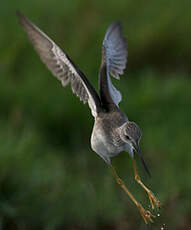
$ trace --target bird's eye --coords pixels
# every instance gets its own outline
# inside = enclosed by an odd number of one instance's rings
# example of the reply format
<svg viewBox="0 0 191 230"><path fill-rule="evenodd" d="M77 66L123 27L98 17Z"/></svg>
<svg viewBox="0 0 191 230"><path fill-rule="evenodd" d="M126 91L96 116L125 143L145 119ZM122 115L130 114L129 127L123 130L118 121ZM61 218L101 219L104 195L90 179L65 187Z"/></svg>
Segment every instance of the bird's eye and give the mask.
<svg viewBox="0 0 191 230"><path fill-rule="evenodd" d="M130 140L130 138L127 134L126 136L126 139L129 140Z"/></svg>

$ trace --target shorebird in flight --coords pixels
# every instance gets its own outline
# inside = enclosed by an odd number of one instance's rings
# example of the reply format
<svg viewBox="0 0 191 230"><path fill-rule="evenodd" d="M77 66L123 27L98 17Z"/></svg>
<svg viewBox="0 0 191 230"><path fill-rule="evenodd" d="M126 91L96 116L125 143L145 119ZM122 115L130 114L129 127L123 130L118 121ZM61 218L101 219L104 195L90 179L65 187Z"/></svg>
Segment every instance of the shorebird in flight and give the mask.
<svg viewBox="0 0 191 230"><path fill-rule="evenodd" d="M137 207L146 224L150 222L152 223L155 216L141 205L129 191L114 169L111 163L111 158L123 151L128 152L132 160L134 169L135 179L143 188L148 195L153 210L156 206L160 206L160 202L151 191L151 190L144 185L137 172L134 159L134 152L136 152L140 158L148 174L149 172L140 151L139 144L141 137L141 130L135 122L129 121L127 116L119 108L119 104L122 98L121 94L113 85L109 76L111 76L119 80L121 75L126 67L127 57L126 40L123 36L120 22L117 22L110 25L106 32L102 47L102 57L99 75L99 87L100 97L94 88L84 74L73 62L66 53L59 48L50 38L28 19L19 12L17 12L20 24L23 26L30 40L41 59L51 72L55 76L60 80L63 86L70 84L73 92L84 104L88 103L90 109L95 121L91 138L91 147L106 163L110 167L117 182L135 204Z"/></svg>

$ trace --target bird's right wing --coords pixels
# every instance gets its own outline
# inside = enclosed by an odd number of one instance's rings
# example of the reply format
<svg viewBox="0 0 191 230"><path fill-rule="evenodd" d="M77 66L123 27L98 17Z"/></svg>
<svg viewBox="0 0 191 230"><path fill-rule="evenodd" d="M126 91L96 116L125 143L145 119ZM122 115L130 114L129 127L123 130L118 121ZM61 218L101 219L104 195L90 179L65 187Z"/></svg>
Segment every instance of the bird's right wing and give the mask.
<svg viewBox="0 0 191 230"><path fill-rule="evenodd" d="M83 103L88 103L91 110L93 116L95 117L101 108L101 104L100 99L98 95L95 90L89 82L88 80L82 72L72 61L65 52L64 52L44 33L36 26L19 12L17 10L17 16L18 14L20 24L22 25L27 33L30 40L38 54L40 55L41 59L52 73L54 75L60 80L63 86L65 86L70 83L73 93L77 95Z"/></svg>

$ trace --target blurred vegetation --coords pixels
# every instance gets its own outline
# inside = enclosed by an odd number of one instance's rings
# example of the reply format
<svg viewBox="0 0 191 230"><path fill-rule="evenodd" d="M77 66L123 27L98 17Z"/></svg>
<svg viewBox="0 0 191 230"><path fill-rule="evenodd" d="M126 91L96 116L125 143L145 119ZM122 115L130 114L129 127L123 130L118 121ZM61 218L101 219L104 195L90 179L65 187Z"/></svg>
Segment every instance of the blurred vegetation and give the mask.
<svg viewBox="0 0 191 230"><path fill-rule="evenodd" d="M115 182L105 163L91 149L89 144L93 122L88 106L84 106L72 93L69 86L63 89L59 82L52 76L42 63L29 43L26 35L18 24L15 12L17 8L41 28L64 49L85 73L96 88L101 54L101 45L107 27L114 21L120 19L123 23L124 33L128 38L129 59L127 69L120 81L113 81L123 94L122 110L126 112L130 120L136 121L142 129L143 135L141 142L141 148L152 173L151 180L146 176L141 164L137 161L139 170L145 183L149 185L163 203L162 210L156 210L155 214L160 213L151 229L168 229L187 230L191 229L191 178L191 143L190 139L191 127L191 80L190 76L191 68L191 31L190 27L191 17L190 10L191 2L183 0L165 1L147 1L119 0L101 1L75 0L71 1L61 0L54 1L48 0L34 1L2 1L0 11L0 128L0 229L11 230L52 229L137 229L142 230L147 229L136 208ZM149 203L144 191L135 183L130 159L127 153L122 153L117 157L113 159L113 164L133 194L148 208Z"/></svg>

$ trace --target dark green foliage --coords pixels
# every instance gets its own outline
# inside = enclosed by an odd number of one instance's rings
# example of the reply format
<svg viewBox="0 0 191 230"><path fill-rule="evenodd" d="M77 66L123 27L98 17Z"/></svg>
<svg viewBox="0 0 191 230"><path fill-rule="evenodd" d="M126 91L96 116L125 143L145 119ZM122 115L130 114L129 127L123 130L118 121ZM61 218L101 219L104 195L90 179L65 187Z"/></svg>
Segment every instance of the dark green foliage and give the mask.
<svg viewBox="0 0 191 230"><path fill-rule="evenodd" d="M123 97L121 105L122 110L126 112L130 120L137 121L143 132L141 143L141 148L152 173L152 178L148 179L137 157L139 171L145 183L149 185L164 204L163 208L154 214L161 213L152 229L160 229L165 224L167 229L187 230L191 228L190 218L191 206L190 198L191 190L191 143L190 139L191 127L191 84L190 73L191 47L190 10L191 4L187 1L164 1L126 1L121 0L99 1L80 0L64 1L39 1L35 0L29 1L10 1L1 2L0 15L0 152L0 229L28 230L33 229L137 229L142 230L147 229L136 208L115 182L105 163L90 148L90 139L93 122L88 106L84 106L71 92L70 87L62 88L61 84L54 78L44 66L28 41L26 35L18 24L16 16L16 8L22 12L41 28L67 52L73 60L86 74L96 88L101 54L101 46L105 31L109 24L116 20L121 19L123 23L124 33L128 38L129 61L126 72L120 82L114 80L115 85L121 90ZM148 208L149 203L145 193L135 182L130 158L127 153L122 153L112 161L117 170L135 196Z"/></svg>

